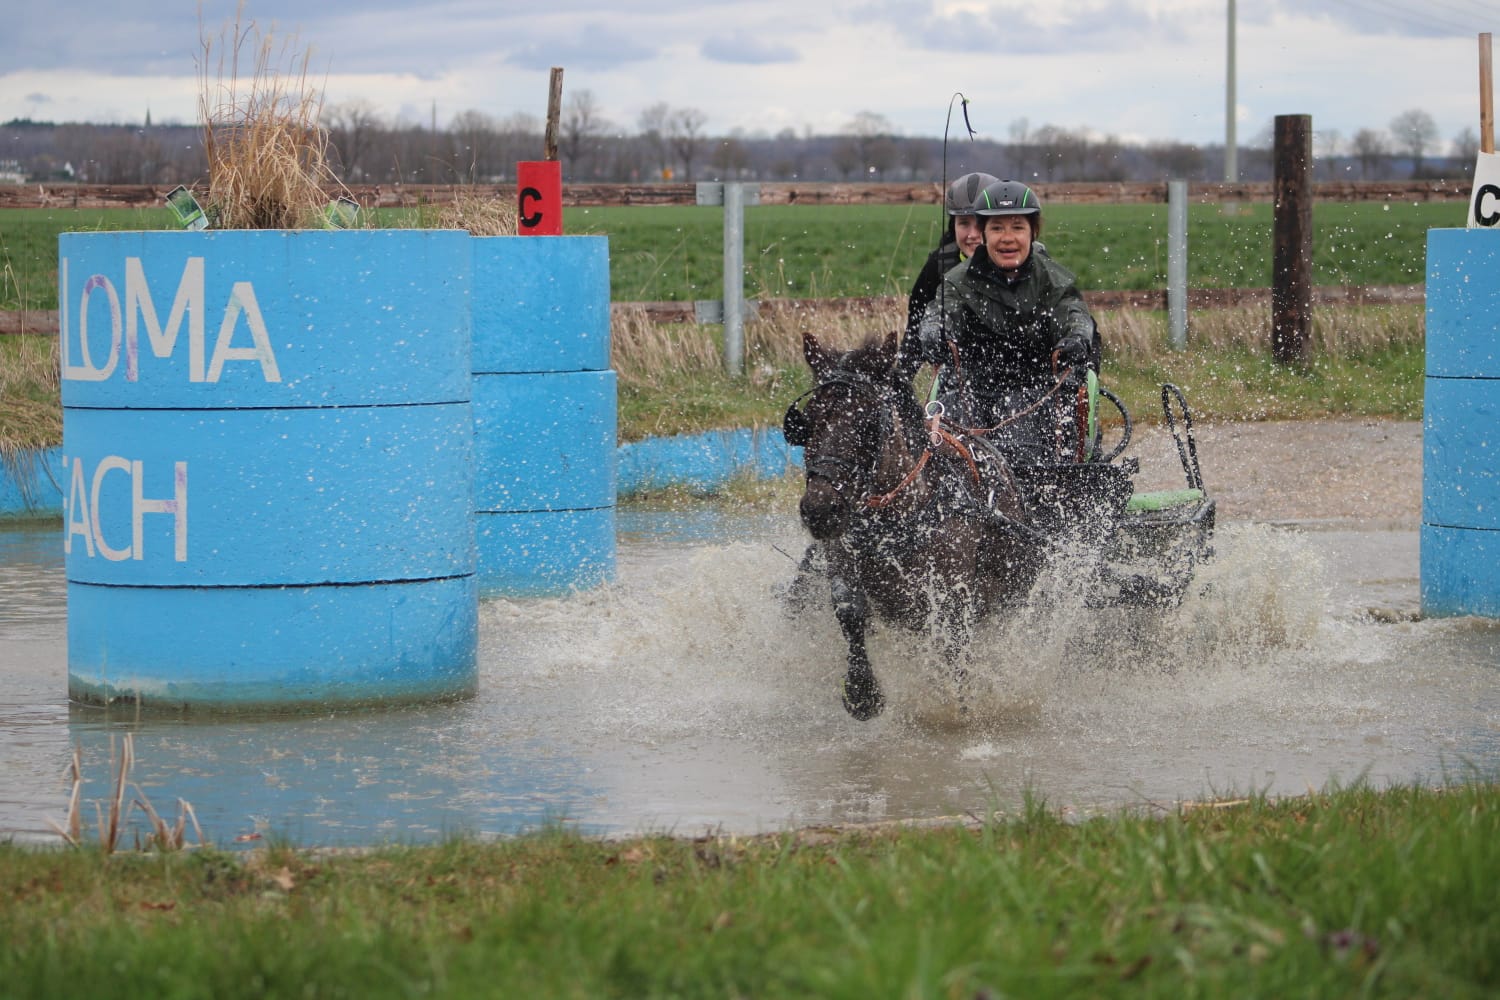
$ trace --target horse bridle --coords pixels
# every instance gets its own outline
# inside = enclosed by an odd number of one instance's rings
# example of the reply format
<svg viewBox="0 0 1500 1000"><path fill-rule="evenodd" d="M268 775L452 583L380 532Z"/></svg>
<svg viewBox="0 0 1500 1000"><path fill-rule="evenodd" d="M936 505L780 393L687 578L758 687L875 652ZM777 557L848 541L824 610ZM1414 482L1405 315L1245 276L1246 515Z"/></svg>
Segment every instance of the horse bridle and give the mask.
<svg viewBox="0 0 1500 1000"><path fill-rule="evenodd" d="M800 409L799 404L825 389L841 385L853 390L856 395L862 395L876 405L880 421L877 440L884 440L888 435L891 418L886 404L890 401L888 390L869 376L855 372L838 372L832 377L813 386L794 399L785 412L782 425L783 435L789 445L805 447L810 440L811 428L804 404ZM824 455L803 461L807 474L835 483L840 482L839 473L857 481L862 481L874 475L874 466L864 470L855 462L835 456Z"/></svg>
<svg viewBox="0 0 1500 1000"><path fill-rule="evenodd" d="M810 428L804 407L800 410L797 405L822 389L838 384L845 384L872 397L879 410L878 440L884 440L890 435L891 411L885 405L890 399L887 389L871 378L858 373L839 373L829 380L817 384L794 399L783 416L783 436L790 445L805 446L810 438ZM972 450L942 425L943 410L941 402L929 404L927 415L928 445L902 481L886 494L863 496L863 505L871 510L886 507L919 477L939 445L946 445L955 453L963 457L976 484L980 477ZM860 469L856 463L837 457L825 455L803 460L808 475L838 483L837 474L843 473L856 482L873 478L875 471L874 464L868 469Z"/></svg>

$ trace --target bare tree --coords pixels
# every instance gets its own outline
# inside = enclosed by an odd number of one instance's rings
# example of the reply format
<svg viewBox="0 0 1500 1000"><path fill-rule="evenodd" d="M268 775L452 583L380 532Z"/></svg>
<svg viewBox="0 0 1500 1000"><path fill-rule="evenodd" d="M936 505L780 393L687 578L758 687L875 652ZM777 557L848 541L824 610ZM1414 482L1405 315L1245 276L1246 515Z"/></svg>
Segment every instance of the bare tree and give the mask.
<svg viewBox="0 0 1500 1000"><path fill-rule="evenodd" d="M518 111L503 120L498 124L498 156L507 168L520 161L534 160L544 154L544 131L540 118Z"/></svg>
<svg viewBox="0 0 1500 1000"><path fill-rule="evenodd" d="M776 158L771 166L772 175L793 179L799 179L806 173L810 142L800 140L794 128L785 127L774 138L777 151Z"/></svg>
<svg viewBox="0 0 1500 1000"><path fill-rule="evenodd" d="M1477 163L1480 146L1479 138L1472 127L1466 127L1453 137L1454 155L1458 162L1458 167L1462 177L1472 178Z"/></svg>
<svg viewBox="0 0 1500 1000"><path fill-rule="evenodd" d="M907 180L914 180L927 176L932 160L931 151L927 141L918 137L914 137L899 141L901 163L906 169Z"/></svg>
<svg viewBox="0 0 1500 1000"><path fill-rule="evenodd" d="M1275 137L1275 117L1269 120L1246 142L1239 145L1239 163L1241 180L1253 176L1274 177Z"/></svg>
<svg viewBox="0 0 1500 1000"><path fill-rule="evenodd" d="M498 136L495 121L490 115L476 110L466 110L455 116L450 128L453 144L452 168L457 180L466 183L476 183L498 175Z"/></svg>
<svg viewBox="0 0 1500 1000"><path fill-rule="evenodd" d="M1376 180L1384 172L1382 168L1389 154L1389 144L1384 134L1371 129L1366 128L1358 131L1351 141L1351 150L1360 165L1360 175L1362 180L1370 180L1372 172L1377 173Z"/></svg>
<svg viewBox="0 0 1500 1000"><path fill-rule="evenodd" d="M667 120L667 134L671 147L677 158L684 166L684 179L690 183L693 179L693 164L699 151L703 138L703 130L707 120L707 114L697 108L680 108L671 112Z"/></svg>
<svg viewBox="0 0 1500 1000"><path fill-rule="evenodd" d="M1146 145L1145 152L1148 160L1157 167L1167 179L1194 179L1202 176L1206 164L1203 150L1195 145L1179 142L1156 142Z"/></svg>
<svg viewBox="0 0 1500 1000"><path fill-rule="evenodd" d="M330 144L335 151L337 166L341 176L345 181L358 182L364 180L370 167L366 161L383 128L380 119L372 103L366 100L359 99L324 108L322 119L324 127L328 129Z"/></svg>
<svg viewBox="0 0 1500 1000"><path fill-rule="evenodd" d="M1007 151L1016 177L1023 180L1033 178L1036 166L1036 154L1029 119L1022 117L1012 122L1008 129L1009 143Z"/></svg>
<svg viewBox="0 0 1500 1000"><path fill-rule="evenodd" d="M1325 175L1336 173L1336 166L1334 162L1341 152L1343 147L1342 136L1338 129L1325 129L1313 131L1314 170L1322 168Z"/></svg>
<svg viewBox="0 0 1500 1000"><path fill-rule="evenodd" d="M728 136L720 140L715 144L710 160L711 165L717 169L721 178L726 181L739 179L748 167L750 160L740 130L736 129Z"/></svg>
<svg viewBox="0 0 1500 1000"><path fill-rule="evenodd" d="M862 168L863 162L858 144L852 137L845 136L835 144L830 154L831 161L840 178L847 181L854 177Z"/></svg>
<svg viewBox="0 0 1500 1000"><path fill-rule="evenodd" d="M850 154L845 156L843 169L850 170L856 169L872 178L882 177L896 160L897 150L893 126L883 115L869 111L858 112L847 128L849 142L852 146Z"/></svg>
<svg viewBox="0 0 1500 1000"><path fill-rule="evenodd" d="M1125 146L1117 136L1109 135L1093 141L1087 155L1087 179L1098 181L1121 181L1127 178L1128 172L1125 160Z"/></svg>
<svg viewBox="0 0 1500 1000"><path fill-rule="evenodd" d="M1031 135L1029 144L1034 148L1043 180L1049 182L1053 180L1062 160L1062 147L1066 138L1066 131L1057 125L1045 124Z"/></svg>
<svg viewBox="0 0 1500 1000"><path fill-rule="evenodd" d="M1420 177L1423 172L1423 155L1438 138L1438 128L1431 115L1420 109L1410 109L1399 114L1391 121L1389 128L1397 147L1412 158L1412 177Z"/></svg>
<svg viewBox="0 0 1500 1000"><path fill-rule="evenodd" d="M656 159L658 179L666 179L670 165L669 151L670 147L667 138L667 123L671 113L669 105L664 102L657 102L639 114L638 123L641 137Z"/></svg>
<svg viewBox="0 0 1500 1000"><path fill-rule="evenodd" d="M610 127L600 111L593 92L586 88L571 93L564 109L561 123L560 150L575 176L590 176L586 166L597 159L596 153L599 141ZM597 164L593 163L593 176L598 177Z"/></svg>

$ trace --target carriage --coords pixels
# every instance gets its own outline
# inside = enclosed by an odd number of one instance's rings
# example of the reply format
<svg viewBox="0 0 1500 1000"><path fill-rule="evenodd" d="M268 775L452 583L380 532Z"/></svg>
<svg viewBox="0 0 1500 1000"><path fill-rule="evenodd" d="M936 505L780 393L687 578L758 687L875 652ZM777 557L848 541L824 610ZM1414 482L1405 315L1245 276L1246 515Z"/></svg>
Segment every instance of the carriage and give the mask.
<svg viewBox="0 0 1500 1000"><path fill-rule="evenodd" d="M1044 464L1012 465L984 432L948 423L939 404L920 405L911 387L894 374L895 334L844 353L827 349L804 333L804 354L814 374L814 386L788 407L782 427L788 443L802 447L807 482L798 509L814 542L790 591L814 577L827 580L829 598L849 648L842 702L853 717L868 720L885 704L864 643L871 617L922 631L937 623L944 653L962 687L962 653L977 618L1028 598L1044 564L1068 558L1092 606L1172 607L1189 592L1197 565L1211 556L1216 503L1204 488L1187 400L1173 384L1161 387L1162 414L1182 467L1184 486L1170 491L1137 492L1138 459L1124 454L1132 439L1133 421L1122 400L1101 386L1091 370L1061 375L1044 403L1057 414L1059 426L1072 424L1068 452ZM1107 445L1100 409L1112 405L1122 420L1117 439Z"/></svg>
<svg viewBox="0 0 1500 1000"><path fill-rule="evenodd" d="M1096 552L1096 581L1088 599L1094 604L1170 606L1180 602L1192 581L1195 568L1211 555L1217 502L1205 491L1189 409L1184 393L1174 384L1162 384L1160 394L1163 422L1172 439L1185 484L1172 490L1139 491L1134 487L1140 459L1124 455L1132 441L1133 419L1123 402L1089 373L1076 398L1080 424L1087 426L1083 448L1075 461L1014 467L1030 530L1039 543L1054 548L1061 544ZM1118 439L1106 452L1098 412L1104 401L1115 409L1122 421Z"/></svg>

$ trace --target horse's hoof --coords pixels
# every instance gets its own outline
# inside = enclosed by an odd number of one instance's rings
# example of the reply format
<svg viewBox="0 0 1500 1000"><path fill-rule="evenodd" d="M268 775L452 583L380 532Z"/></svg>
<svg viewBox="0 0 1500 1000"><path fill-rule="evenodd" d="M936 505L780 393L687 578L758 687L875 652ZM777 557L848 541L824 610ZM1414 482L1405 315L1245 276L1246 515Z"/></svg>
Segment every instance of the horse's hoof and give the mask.
<svg viewBox="0 0 1500 1000"><path fill-rule="evenodd" d="M872 673L866 672L857 677L851 671L843 680L842 702L847 712L857 721L868 721L880 714L884 707L884 699L879 686Z"/></svg>

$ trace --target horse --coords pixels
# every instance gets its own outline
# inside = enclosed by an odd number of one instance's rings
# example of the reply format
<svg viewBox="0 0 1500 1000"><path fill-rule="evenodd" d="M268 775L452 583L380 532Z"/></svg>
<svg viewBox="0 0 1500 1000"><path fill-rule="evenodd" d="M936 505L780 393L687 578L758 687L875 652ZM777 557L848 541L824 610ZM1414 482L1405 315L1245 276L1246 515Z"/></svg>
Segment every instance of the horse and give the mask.
<svg viewBox="0 0 1500 1000"><path fill-rule="evenodd" d="M918 632L936 627L943 655L962 693L965 675L961 660L975 622L988 611L1029 591L1041 566L1017 482L998 451L953 435L921 408L910 383L895 373L897 333L875 337L844 353L825 348L812 333L803 332L803 355L813 374L814 386L789 406L782 427L788 442L803 447L805 482L799 505L799 517L825 562L833 608L848 650L841 700L851 716L865 722L883 711L884 697L865 648L872 617Z"/></svg>

